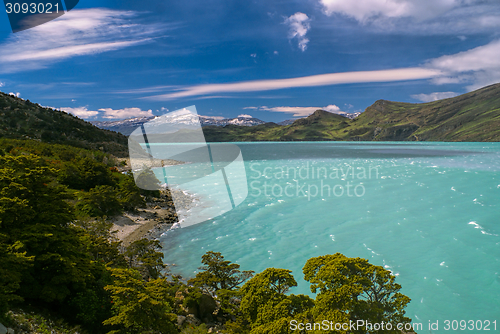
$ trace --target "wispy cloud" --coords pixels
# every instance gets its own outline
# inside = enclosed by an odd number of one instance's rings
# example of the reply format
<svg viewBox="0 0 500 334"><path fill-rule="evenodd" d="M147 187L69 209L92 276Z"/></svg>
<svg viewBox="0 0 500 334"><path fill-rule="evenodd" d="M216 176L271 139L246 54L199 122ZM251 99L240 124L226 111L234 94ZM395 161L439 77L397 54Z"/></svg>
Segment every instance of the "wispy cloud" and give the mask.
<svg viewBox="0 0 500 334"><path fill-rule="evenodd" d="M0 81L0 88L5 86L5 83Z"/></svg>
<svg viewBox="0 0 500 334"><path fill-rule="evenodd" d="M133 20L138 14L134 12L103 9L94 9L74 10L54 20L34 28L17 33L8 38L0 47L0 72L15 72L36 69L45 67L49 64L71 57L101 53L124 48L134 45L147 42L162 29L159 25L146 25L133 22Z"/></svg>
<svg viewBox="0 0 500 334"><path fill-rule="evenodd" d="M359 0L355 1L347 0L319 0L323 7L326 14L330 15L334 13L338 13L355 18L357 20L364 23L369 20L384 17L407 17L412 16L421 19L427 18L431 15L436 16L443 12L451 9L459 4L459 1L451 0Z"/></svg>
<svg viewBox="0 0 500 334"><path fill-rule="evenodd" d="M87 107L62 107L60 109L68 113L70 113L80 118L85 119L91 118L96 116L100 113L97 111L88 110Z"/></svg>
<svg viewBox="0 0 500 334"><path fill-rule="evenodd" d="M269 107L265 106L257 107L247 107L243 109L247 109L261 110L273 112L291 113L293 117L304 117L309 115L313 113L317 110L323 110L334 113L341 114L345 114L345 112L341 111L339 107L335 105L329 105L325 107L295 107L289 106Z"/></svg>
<svg viewBox="0 0 500 334"><path fill-rule="evenodd" d="M146 117L153 116L152 110L148 110L146 111L139 109L141 108L127 108L114 110L110 108L102 108L98 110L104 112L103 118L110 119L121 119L139 117Z"/></svg>
<svg viewBox="0 0 500 334"><path fill-rule="evenodd" d="M307 33L310 28L310 19L305 13L298 12L285 19L285 23L289 25L289 39L297 38L298 42L298 47L304 52L307 48L307 44L309 43L309 39L305 37Z"/></svg>
<svg viewBox="0 0 500 334"><path fill-rule="evenodd" d="M437 76L442 73L437 70L429 68L404 68L385 70L333 73L293 78L249 81L233 83L211 84L182 87L178 88L173 92L165 94L147 97L147 99L156 100L169 100L197 96L216 95L222 93L228 93L251 92L276 90L289 88L308 87L322 86L351 83L384 82L429 79Z"/></svg>
<svg viewBox="0 0 500 334"><path fill-rule="evenodd" d="M483 32L496 32L500 26L500 3L496 0L359 0L355 1L347 0L318 0L322 6L325 14L330 16L343 15L352 18L361 24L376 30L412 34L459 34L468 35Z"/></svg>
<svg viewBox="0 0 500 334"><path fill-rule="evenodd" d="M241 114L239 115L238 116L238 117L247 118L252 118L254 117L248 114Z"/></svg>
<svg viewBox="0 0 500 334"><path fill-rule="evenodd" d="M141 92L160 92L163 88L168 93L144 97L144 99L163 101L186 98L217 98L222 96L226 98L232 97L219 95L223 93L228 94L276 90L294 88L324 86L342 84L404 81L430 79L433 84L468 83L467 89L472 90L500 81L500 39L486 45L455 54L443 56L428 61L420 67L403 68L384 70L332 73L284 79L273 79L189 86L164 86L142 89Z"/></svg>
<svg viewBox="0 0 500 334"><path fill-rule="evenodd" d="M430 102L448 98L451 98L459 95L458 93L452 92L432 92L434 93L426 94L419 94L411 95L411 97L417 100L424 102Z"/></svg>

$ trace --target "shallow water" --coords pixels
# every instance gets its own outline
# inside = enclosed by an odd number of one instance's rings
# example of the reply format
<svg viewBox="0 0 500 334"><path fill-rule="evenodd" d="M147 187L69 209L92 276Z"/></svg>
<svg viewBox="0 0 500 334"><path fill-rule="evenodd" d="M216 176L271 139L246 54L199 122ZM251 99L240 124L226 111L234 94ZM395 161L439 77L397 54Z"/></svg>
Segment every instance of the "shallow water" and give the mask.
<svg viewBox="0 0 500 334"><path fill-rule="evenodd" d="M269 266L291 269L299 285L290 292L310 294L309 285L302 278L301 268L310 257L339 252L351 257L363 257L375 264L384 266L398 276L396 281L403 286L402 292L413 300L407 308L407 315L424 326L423 332L427 332L428 321L438 321L442 330L444 320L497 320L497 331L500 324L500 143L354 143L311 142L307 143L239 143L245 161L249 190L247 199L234 210L200 224L167 232L161 239L167 263L176 263L172 271L187 277L194 275L204 253L209 250L221 252L228 260L239 263L243 270L261 271ZM213 203L217 203L217 194L211 193ZM208 194L198 193L200 199Z"/></svg>

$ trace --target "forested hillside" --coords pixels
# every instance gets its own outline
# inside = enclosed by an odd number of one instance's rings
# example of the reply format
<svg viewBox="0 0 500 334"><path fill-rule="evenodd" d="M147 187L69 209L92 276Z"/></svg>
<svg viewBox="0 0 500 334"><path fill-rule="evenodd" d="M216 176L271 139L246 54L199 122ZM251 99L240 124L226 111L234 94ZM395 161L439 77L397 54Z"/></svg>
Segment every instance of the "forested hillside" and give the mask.
<svg viewBox="0 0 500 334"><path fill-rule="evenodd" d="M69 145L84 148L104 151L122 157L127 156L127 139L124 135L111 131L100 129L83 120L65 112L43 107L28 100L24 100L17 97L0 92L0 137L9 138L21 138L34 139L49 143L56 143Z"/></svg>

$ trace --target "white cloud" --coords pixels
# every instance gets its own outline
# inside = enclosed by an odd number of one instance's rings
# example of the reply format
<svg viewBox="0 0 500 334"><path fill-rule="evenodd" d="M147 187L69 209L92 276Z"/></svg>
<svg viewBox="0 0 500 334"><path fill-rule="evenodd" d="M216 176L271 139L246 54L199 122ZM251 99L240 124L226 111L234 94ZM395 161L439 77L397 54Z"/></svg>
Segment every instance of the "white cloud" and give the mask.
<svg viewBox="0 0 500 334"><path fill-rule="evenodd" d="M471 84L466 88L473 90L491 84L500 82L500 40L496 40L489 43L489 44L455 54L443 56L429 61L426 66L442 72L442 75L434 78L432 82L436 84L459 83L467 82Z"/></svg>
<svg viewBox="0 0 500 334"><path fill-rule="evenodd" d="M256 55L258 54L254 53L250 55L252 58L256 58L258 56Z"/></svg>
<svg viewBox="0 0 500 334"><path fill-rule="evenodd" d="M325 107L294 107L290 106L270 107L265 106L257 107L247 107L243 109L257 109L261 110L274 112L291 113L293 117L305 117L313 113L317 110L323 110L334 113L339 114L345 114L345 112L341 111L339 107L335 105L329 105Z"/></svg>
<svg viewBox="0 0 500 334"><path fill-rule="evenodd" d="M5 85L5 83L4 82L0 82L0 87L4 87Z"/></svg>
<svg viewBox="0 0 500 334"><path fill-rule="evenodd" d="M16 72L46 67L48 64L72 57L86 55L102 53L108 51L115 50L150 41L152 35L160 30L159 26L138 24L130 21L138 14L133 12L94 8L95 9L74 10L54 20L39 26L15 34L8 38L4 43L0 44L0 72Z"/></svg>
<svg viewBox="0 0 500 334"><path fill-rule="evenodd" d="M99 111L90 110L86 107L63 107L59 108L52 108L55 109L59 109L72 114L83 119L91 118L96 116L100 116L107 119L121 119L139 117L148 117L153 115L151 110L144 111L139 108L129 108L119 109L115 110L111 108L102 108L97 110ZM165 109L168 111L165 107L161 109Z"/></svg>
<svg viewBox="0 0 500 334"><path fill-rule="evenodd" d="M454 97L459 95L458 93L452 92L432 92L434 93L426 94L419 94L411 95L411 97L417 100L424 102L430 102Z"/></svg>
<svg viewBox="0 0 500 334"><path fill-rule="evenodd" d="M327 106L322 108L323 110L328 111L334 113L340 111L340 108L338 106L334 105L329 105Z"/></svg>
<svg viewBox="0 0 500 334"><path fill-rule="evenodd" d="M110 108L102 108L98 110L100 111L104 111L104 113L103 118L112 119L120 119L140 117L146 117L153 116L152 111L153 110L150 110L144 111L139 108L126 108L122 109L114 110Z"/></svg>
<svg viewBox="0 0 500 334"><path fill-rule="evenodd" d="M69 107L62 107L60 109L68 113L70 113L80 118L85 119L89 118L94 117L100 113L97 111L88 110L87 107L75 107L77 108Z"/></svg>
<svg viewBox="0 0 500 334"><path fill-rule="evenodd" d="M241 114L239 115L238 116L238 117L247 118L252 118L254 117L248 114Z"/></svg>
<svg viewBox="0 0 500 334"><path fill-rule="evenodd" d="M437 16L458 6L464 2L460 0L359 0L355 1L349 0L320 0L324 10L327 15L335 13L339 13L347 16L352 17L361 22L367 22L368 20L383 17L414 17L418 19L426 19Z"/></svg>
<svg viewBox="0 0 500 334"><path fill-rule="evenodd" d="M274 55L278 55L280 53L278 51L274 51Z"/></svg>
<svg viewBox="0 0 500 334"><path fill-rule="evenodd" d="M19 92L13 93L14 92L10 92L9 95L14 96L19 98L21 95Z"/></svg>
<svg viewBox="0 0 500 334"><path fill-rule="evenodd" d="M355 0L318 0L326 15L340 14L354 19L363 25L367 25L378 30L402 33L419 34L459 34L468 35L483 32L496 32L500 26L500 2L496 0Z"/></svg>
<svg viewBox="0 0 500 334"><path fill-rule="evenodd" d="M147 99L158 100L168 100L196 96L216 95L222 93L228 93L251 92L276 90L289 88L322 86L351 83L386 82L427 79L441 75L441 71L431 68L404 68L397 69L370 71L332 73L285 79L279 79L261 80L232 83L214 84L210 84L182 87L177 88L174 92L147 97Z"/></svg>
<svg viewBox="0 0 500 334"><path fill-rule="evenodd" d="M435 59L430 62L430 66L449 72L455 73L460 72L476 71L490 69L496 69L500 68L500 40L496 40L486 45L452 55L443 56Z"/></svg>
<svg viewBox="0 0 500 334"><path fill-rule="evenodd" d="M307 48L307 44L309 43L309 39L305 37L307 33L310 28L310 21L309 17L305 14L300 12L298 12L285 19L285 23L289 25L289 39L297 38L298 42L298 47L304 52Z"/></svg>

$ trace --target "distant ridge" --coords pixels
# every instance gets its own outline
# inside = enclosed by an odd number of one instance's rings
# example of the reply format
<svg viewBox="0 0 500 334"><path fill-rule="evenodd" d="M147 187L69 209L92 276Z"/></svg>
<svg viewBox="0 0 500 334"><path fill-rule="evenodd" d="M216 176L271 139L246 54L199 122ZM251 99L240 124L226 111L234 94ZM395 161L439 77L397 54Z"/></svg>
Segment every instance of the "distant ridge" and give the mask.
<svg viewBox="0 0 500 334"><path fill-rule="evenodd" d="M416 104L378 100L357 117L351 119L339 114L318 110L307 117L279 124L248 117L239 117L231 119L208 116L200 116L206 140L210 142L259 141L345 141L476 141L495 142L500 141L500 84L495 84L456 97L427 103ZM58 143L92 149L98 149L120 156L127 156L127 138L123 134L98 128L106 128L128 134L155 116L118 121L89 123L70 114L49 108L0 92L0 137L33 139L51 143ZM184 119L183 122L198 121Z"/></svg>
<svg viewBox="0 0 500 334"><path fill-rule="evenodd" d="M288 125L280 125L255 126L251 130L240 127L227 127L221 128L205 127L204 131L207 141L295 141L299 140L310 141L317 140L386 141L500 141L500 84L494 84L466 94L451 98L427 103L416 104L378 100L357 117L353 119L348 118L322 110L318 110L306 118L299 119Z"/></svg>

